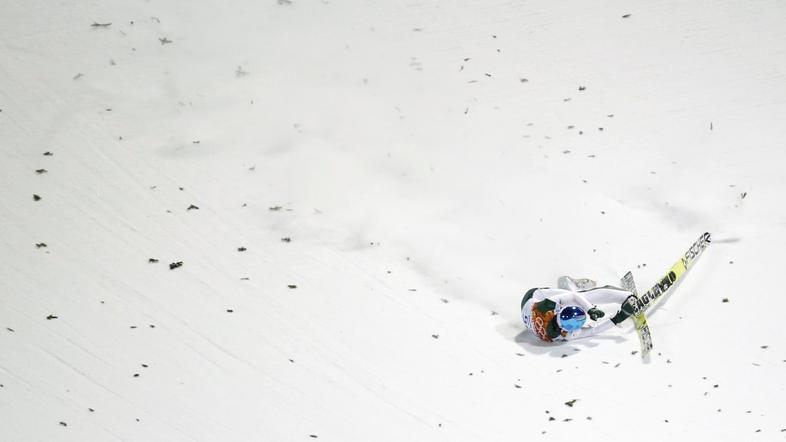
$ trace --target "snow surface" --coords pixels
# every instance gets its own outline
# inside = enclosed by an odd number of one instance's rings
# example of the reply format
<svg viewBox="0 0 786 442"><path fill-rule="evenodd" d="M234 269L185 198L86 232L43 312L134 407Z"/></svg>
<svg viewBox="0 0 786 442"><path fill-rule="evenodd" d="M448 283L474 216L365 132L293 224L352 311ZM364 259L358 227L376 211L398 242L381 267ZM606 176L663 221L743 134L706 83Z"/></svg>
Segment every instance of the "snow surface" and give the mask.
<svg viewBox="0 0 786 442"><path fill-rule="evenodd" d="M772 0L587 2L483 0L370 2L333 0L77 1L1 0L0 16L0 441L528 441L625 440L785 440L786 348L780 290L786 244L786 148L786 3ZM523 330L517 307L526 288L553 285L562 273L613 284L631 268L640 286L649 287L704 230L716 239L678 289L649 319L656 347L649 364L642 361L636 336L629 326L590 340L544 345Z"/></svg>

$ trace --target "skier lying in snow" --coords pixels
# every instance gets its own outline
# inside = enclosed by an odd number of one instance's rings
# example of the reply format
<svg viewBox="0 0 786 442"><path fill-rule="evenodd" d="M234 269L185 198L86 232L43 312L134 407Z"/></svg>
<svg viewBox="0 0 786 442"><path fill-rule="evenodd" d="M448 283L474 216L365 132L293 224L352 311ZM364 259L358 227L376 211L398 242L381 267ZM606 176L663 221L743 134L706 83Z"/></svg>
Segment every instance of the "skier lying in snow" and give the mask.
<svg viewBox="0 0 786 442"><path fill-rule="evenodd" d="M569 340L591 336L605 331L620 323L633 314L637 299L631 292L611 286L596 288L593 281L586 279L573 279L564 275L558 279L558 288L534 288L527 291L521 303L521 312L525 327L542 340L549 342L556 340ZM605 313L596 307L596 304L617 303L621 305L620 309L612 318L599 322L594 326L585 326L587 315L593 322L604 317Z"/></svg>

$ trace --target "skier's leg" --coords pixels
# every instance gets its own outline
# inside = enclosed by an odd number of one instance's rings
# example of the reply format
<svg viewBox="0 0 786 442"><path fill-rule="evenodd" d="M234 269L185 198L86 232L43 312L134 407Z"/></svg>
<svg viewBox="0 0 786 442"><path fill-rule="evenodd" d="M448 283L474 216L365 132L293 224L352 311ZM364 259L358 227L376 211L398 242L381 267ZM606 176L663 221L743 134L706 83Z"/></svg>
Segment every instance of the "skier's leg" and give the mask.
<svg viewBox="0 0 786 442"><path fill-rule="evenodd" d="M603 304L614 303L621 304L631 293L628 291L618 288L610 286L601 287L582 292L591 303L598 304Z"/></svg>
<svg viewBox="0 0 786 442"><path fill-rule="evenodd" d="M573 294L574 301L576 305L580 306L586 312L587 312L594 307L594 303L593 303L582 294L585 292L578 292Z"/></svg>

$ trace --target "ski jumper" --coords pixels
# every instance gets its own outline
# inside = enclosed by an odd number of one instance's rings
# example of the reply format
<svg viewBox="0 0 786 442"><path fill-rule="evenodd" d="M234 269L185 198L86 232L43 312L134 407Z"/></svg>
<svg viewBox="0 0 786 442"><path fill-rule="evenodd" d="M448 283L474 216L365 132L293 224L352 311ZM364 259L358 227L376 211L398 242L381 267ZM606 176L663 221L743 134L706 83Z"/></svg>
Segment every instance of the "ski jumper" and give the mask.
<svg viewBox="0 0 786 442"><path fill-rule="evenodd" d="M621 289L609 286L582 291L575 291L556 288L537 288L529 290L522 301L521 313L525 326L540 339L549 342L556 340L570 340L592 336L610 329L615 325L609 318L598 322L593 326L585 326L577 330L570 332L560 328L557 322L557 317L563 307L574 305L581 307L584 311L588 311L597 304L616 303L621 305L631 293Z"/></svg>

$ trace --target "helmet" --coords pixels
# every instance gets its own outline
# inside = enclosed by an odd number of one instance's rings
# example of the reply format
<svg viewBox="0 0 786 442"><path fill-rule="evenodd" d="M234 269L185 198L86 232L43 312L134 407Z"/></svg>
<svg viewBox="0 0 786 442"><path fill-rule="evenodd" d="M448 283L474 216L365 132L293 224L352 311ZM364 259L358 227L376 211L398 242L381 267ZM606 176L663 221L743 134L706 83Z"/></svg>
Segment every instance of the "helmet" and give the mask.
<svg viewBox="0 0 786 442"><path fill-rule="evenodd" d="M560 310L558 318L558 325L563 329L570 332L580 329L586 321L586 314L584 310L578 306L566 306Z"/></svg>

